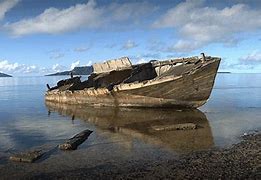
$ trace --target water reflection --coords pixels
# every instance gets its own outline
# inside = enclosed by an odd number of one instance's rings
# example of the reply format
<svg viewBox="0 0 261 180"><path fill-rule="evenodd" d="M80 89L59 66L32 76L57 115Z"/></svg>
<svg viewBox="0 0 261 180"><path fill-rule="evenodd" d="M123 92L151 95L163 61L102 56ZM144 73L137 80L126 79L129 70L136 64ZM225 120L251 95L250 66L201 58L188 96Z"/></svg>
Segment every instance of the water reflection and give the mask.
<svg viewBox="0 0 261 180"><path fill-rule="evenodd" d="M212 133L209 123L204 113L199 110L182 110L184 111L169 109L138 109L116 108L100 108L86 107L79 105L69 105L46 102L46 105L50 112L57 112L62 115L69 116L74 120L74 117L95 125L98 130L111 132L113 137L116 133L119 136L126 137L134 139L138 139L146 143L166 148L171 149L177 152L186 152L211 148L214 144ZM197 124L198 128L194 130L183 130L161 131L156 131L151 128L152 126L180 124L184 123L193 123Z"/></svg>

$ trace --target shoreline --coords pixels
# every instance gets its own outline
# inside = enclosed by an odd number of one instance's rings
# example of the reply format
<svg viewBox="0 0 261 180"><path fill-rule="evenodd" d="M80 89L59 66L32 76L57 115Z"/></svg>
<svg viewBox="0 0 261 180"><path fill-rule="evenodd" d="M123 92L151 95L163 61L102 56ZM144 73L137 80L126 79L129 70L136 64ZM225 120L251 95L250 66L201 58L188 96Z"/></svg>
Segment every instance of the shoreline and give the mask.
<svg viewBox="0 0 261 180"><path fill-rule="evenodd" d="M187 154L183 154L166 160L153 161L149 159L143 160L131 160L119 162L108 162L98 163L84 167L76 167L70 170L52 172L50 173L42 171L32 174L26 173L21 176L13 173L17 167L17 166L12 167L15 169L7 169L2 173L0 167L0 173L4 179L69 179L127 179L135 179L139 178L144 179L190 179L194 178L207 179L260 179L261 177L260 169L261 141L261 132L257 133L241 137L242 141L228 148L223 148L192 152Z"/></svg>
<svg viewBox="0 0 261 180"><path fill-rule="evenodd" d="M225 149L208 150L204 151L194 152L185 155L181 155L179 159L172 159L166 162L157 162L150 164L152 162L145 162L138 165L127 165L120 167L109 169L103 167L80 169L72 171L55 174L50 174L45 177L50 178L62 178L83 179L87 178L94 179L104 178L113 179L126 179L124 178L133 179L139 178L150 179L172 178L179 179L190 179L194 178L215 179L235 179L260 179L261 177L259 159L260 161L261 145L261 132L257 134L253 134L242 137L242 141L240 143L236 144L229 148Z"/></svg>

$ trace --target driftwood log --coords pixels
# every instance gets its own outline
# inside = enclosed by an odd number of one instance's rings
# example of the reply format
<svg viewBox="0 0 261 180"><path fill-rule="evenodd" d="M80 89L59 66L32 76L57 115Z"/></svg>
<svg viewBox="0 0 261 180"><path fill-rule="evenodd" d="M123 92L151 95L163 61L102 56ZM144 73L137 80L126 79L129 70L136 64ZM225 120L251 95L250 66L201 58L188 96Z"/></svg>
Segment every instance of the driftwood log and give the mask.
<svg viewBox="0 0 261 180"><path fill-rule="evenodd" d="M197 125L193 123L184 123L182 124L178 124L159 126L153 126L151 127L153 130L160 131L178 130L189 130L196 129L197 127Z"/></svg>
<svg viewBox="0 0 261 180"><path fill-rule="evenodd" d="M64 143L59 145L59 149L64 150L73 150L77 149L77 147L85 141L93 131L86 129L88 130L85 130L76 135L69 139Z"/></svg>
<svg viewBox="0 0 261 180"><path fill-rule="evenodd" d="M39 159L40 158L44 155L45 151L39 150L32 150L34 151L30 151L22 153L16 154L9 157L11 158L9 158L11 161L22 162L32 163Z"/></svg>

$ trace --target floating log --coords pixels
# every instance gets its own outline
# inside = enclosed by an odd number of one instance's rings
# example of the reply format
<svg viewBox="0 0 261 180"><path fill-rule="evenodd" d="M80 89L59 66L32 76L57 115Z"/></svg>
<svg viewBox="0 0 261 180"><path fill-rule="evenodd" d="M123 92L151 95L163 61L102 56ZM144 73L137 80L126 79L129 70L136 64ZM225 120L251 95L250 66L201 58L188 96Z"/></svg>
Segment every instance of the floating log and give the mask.
<svg viewBox="0 0 261 180"><path fill-rule="evenodd" d="M64 150L76 150L78 146L84 142L89 136L93 131L86 129L88 130L85 130L76 135L69 139L64 143L59 145L59 149Z"/></svg>
<svg viewBox="0 0 261 180"><path fill-rule="evenodd" d="M30 151L22 153L16 154L9 157L11 158L8 158L12 161L21 162L33 163L34 162L43 156L45 152L41 150L32 150L34 151Z"/></svg>
<svg viewBox="0 0 261 180"><path fill-rule="evenodd" d="M150 127L154 130L159 131L163 131L178 130L189 130L196 129L197 127L197 125L193 123L182 123L184 124L180 124L166 125L158 126L154 126Z"/></svg>

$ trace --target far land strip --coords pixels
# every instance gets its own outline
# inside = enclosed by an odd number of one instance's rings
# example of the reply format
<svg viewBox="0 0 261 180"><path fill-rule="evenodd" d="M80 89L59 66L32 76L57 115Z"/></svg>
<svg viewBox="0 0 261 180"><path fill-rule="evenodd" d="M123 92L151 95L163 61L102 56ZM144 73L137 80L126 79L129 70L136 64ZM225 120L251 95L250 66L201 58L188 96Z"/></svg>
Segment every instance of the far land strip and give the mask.
<svg viewBox="0 0 261 180"><path fill-rule="evenodd" d="M72 72L72 75L90 75L93 71L93 67L91 66L83 66L79 67L76 67L72 70L65 71L61 72L53 73L55 74L49 74L45 76L66 76L71 74Z"/></svg>
<svg viewBox="0 0 261 180"><path fill-rule="evenodd" d="M13 76L3 73L0 72L0 77L11 77Z"/></svg>

